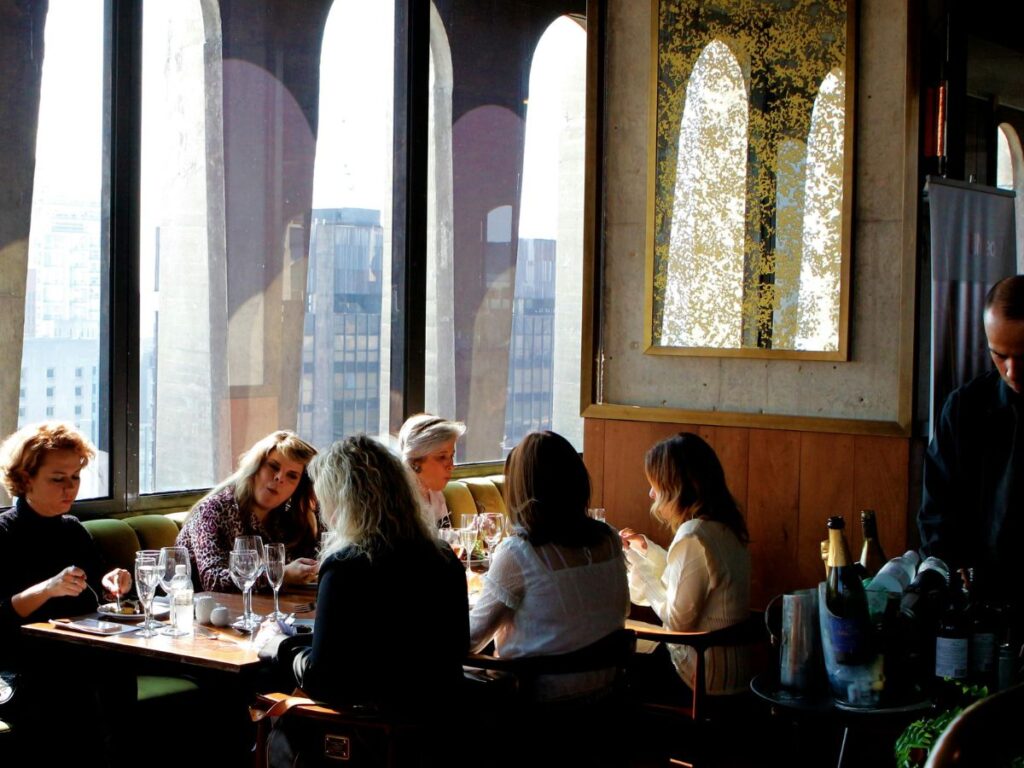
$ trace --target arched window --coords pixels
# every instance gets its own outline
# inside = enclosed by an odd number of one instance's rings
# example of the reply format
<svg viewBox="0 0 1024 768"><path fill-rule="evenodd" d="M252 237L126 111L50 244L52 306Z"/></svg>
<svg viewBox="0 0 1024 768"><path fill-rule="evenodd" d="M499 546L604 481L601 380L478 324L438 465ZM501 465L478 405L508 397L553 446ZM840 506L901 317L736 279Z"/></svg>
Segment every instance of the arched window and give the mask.
<svg viewBox="0 0 1024 768"><path fill-rule="evenodd" d="M737 347L741 342L744 241L745 185L748 117L746 85L737 59L726 44L716 39L703 48L687 84L684 111L681 119L664 306L662 341L665 345Z"/></svg>
<svg viewBox="0 0 1024 768"><path fill-rule="evenodd" d="M536 46L530 72L512 323L504 443L509 450L528 432L535 429L553 429L582 449L582 420L579 414L579 386L582 294L585 88L586 32L580 23L564 15L549 26Z"/></svg>
<svg viewBox="0 0 1024 768"><path fill-rule="evenodd" d="M316 142L309 255L297 429L315 444L324 445L353 433L387 434L389 376L390 324L383 320L390 317L391 249L394 77L394 4L335 0L326 21L321 48L318 133Z"/></svg>
<svg viewBox="0 0 1024 768"><path fill-rule="evenodd" d="M204 52L211 41L219 51L219 13L208 3L206 19L202 0L146 0L143 7L142 118L140 186L140 493L207 487L216 482L222 469L220 410L226 394L222 333L225 326L223 273L224 269L224 207L222 152L208 152L209 142L222 142L220 105L206 96L220 81L220 61L208 63Z"/></svg>
<svg viewBox="0 0 1024 768"><path fill-rule="evenodd" d="M1024 152L1019 134L1013 126L1007 123L1001 123L998 130L997 173L997 187L1014 190L1016 194L1014 202L1015 210L1017 267L1018 272L1024 272Z"/></svg>
<svg viewBox="0 0 1024 768"><path fill-rule="evenodd" d="M824 77L813 107L807 145L807 169L800 277L798 327L795 349L838 350L841 264L845 95L845 78L842 71L834 70Z"/></svg>

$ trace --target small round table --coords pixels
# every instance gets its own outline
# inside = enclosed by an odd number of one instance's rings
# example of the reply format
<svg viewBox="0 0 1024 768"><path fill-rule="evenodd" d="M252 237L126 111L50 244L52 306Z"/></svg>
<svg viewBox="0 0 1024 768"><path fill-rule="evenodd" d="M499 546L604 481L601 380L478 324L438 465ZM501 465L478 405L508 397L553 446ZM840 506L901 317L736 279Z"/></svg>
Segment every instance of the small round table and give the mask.
<svg viewBox="0 0 1024 768"><path fill-rule="evenodd" d="M763 673L755 676L750 685L752 692L759 698L773 707L786 710L798 717L814 716L831 717L843 727L843 734L836 766L842 768L850 730L868 720L876 722L880 720L900 721L910 719L930 709L933 703L927 699L918 699L891 705L868 707L851 705L837 701L826 691L808 692L797 692L782 687L774 673Z"/></svg>

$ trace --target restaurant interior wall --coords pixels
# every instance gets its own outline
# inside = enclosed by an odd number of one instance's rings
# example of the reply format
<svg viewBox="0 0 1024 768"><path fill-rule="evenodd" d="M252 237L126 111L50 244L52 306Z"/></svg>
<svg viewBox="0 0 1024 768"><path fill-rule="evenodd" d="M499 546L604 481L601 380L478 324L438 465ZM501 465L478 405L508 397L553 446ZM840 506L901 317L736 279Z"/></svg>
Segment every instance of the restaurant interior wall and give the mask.
<svg viewBox="0 0 1024 768"><path fill-rule="evenodd" d="M659 438L684 429L704 434L722 457L730 486L746 509L755 571L754 602L760 604L777 592L817 581L821 574L819 547L828 515L844 514L850 522L860 507L877 509L886 551L901 552L912 538L908 504L909 442L913 365L914 270L918 132L913 32L909 5L886 0L858 2L855 150L855 181L850 360L845 362L649 356L642 353L646 184L651 17L649 3L608 0L605 56L602 279L600 345L595 354L599 383L586 414L585 460L595 478L595 494L614 525L635 527L666 543L669 533L651 521L642 469L643 452Z"/></svg>

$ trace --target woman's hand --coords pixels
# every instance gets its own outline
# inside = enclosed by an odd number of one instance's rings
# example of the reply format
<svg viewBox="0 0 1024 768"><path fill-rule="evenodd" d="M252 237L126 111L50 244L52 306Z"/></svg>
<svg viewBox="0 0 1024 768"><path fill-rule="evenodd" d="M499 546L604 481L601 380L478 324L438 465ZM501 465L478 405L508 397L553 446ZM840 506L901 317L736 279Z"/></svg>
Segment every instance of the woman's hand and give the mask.
<svg viewBox="0 0 1024 768"><path fill-rule="evenodd" d="M647 540L645 536L637 533L630 528L622 528L619 533L621 538L623 549L629 549L635 544L639 551L646 552L647 548Z"/></svg>
<svg viewBox="0 0 1024 768"><path fill-rule="evenodd" d="M105 575L102 580L102 586L109 594L121 596L128 593L132 585L132 580L131 576L127 570L116 568Z"/></svg>
<svg viewBox="0 0 1024 768"><path fill-rule="evenodd" d="M303 584L314 583L317 578L319 564L317 560L310 558L297 558L285 566L284 579L284 584Z"/></svg>
<svg viewBox="0 0 1024 768"><path fill-rule="evenodd" d="M73 597L77 596L87 588L86 572L82 569L72 565L65 568L60 572L43 583L42 591L46 599L69 596Z"/></svg>

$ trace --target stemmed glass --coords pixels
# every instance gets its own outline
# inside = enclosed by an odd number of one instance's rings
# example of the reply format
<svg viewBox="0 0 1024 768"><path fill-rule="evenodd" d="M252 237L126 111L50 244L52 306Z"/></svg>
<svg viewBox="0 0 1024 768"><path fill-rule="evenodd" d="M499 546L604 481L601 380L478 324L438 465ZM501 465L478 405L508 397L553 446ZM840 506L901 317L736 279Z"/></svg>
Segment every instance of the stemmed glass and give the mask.
<svg viewBox="0 0 1024 768"><path fill-rule="evenodd" d="M244 631L255 631L260 625L259 619L252 614L250 606L250 592L257 579L260 572L260 558L256 550L244 550L236 549L229 554L229 564L230 574L233 581L243 594L243 616L233 623L232 627Z"/></svg>
<svg viewBox="0 0 1024 768"><path fill-rule="evenodd" d="M251 550L256 552L258 560L257 565L257 571L254 580L254 584L258 581L260 576L264 572L266 565L265 548L261 537L257 535L237 536L234 543L234 551L244 551ZM252 609L251 596L244 598L244 615L250 616L250 619L256 622L262 621L263 616L253 613Z"/></svg>
<svg viewBox="0 0 1024 768"><path fill-rule="evenodd" d="M478 530L473 526L460 528L459 531L463 551L466 555L466 566L467 570L471 570L471 563L473 552L478 536Z"/></svg>
<svg viewBox="0 0 1024 768"><path fill-rule="evenodd" d="M461 559L462 551L461 533L459 529L449 528L442 528L437 531L439 538L450 546L457 558Z"/></svg>
<svg viewBox="0 0 1024 768"><path fill-rule="evenodd" d="M503 537L504 533L505 518L504 514L497 512L488 512L480 515L478 519L478 529L480 534L487 546L487 552L488 558L492 558L494 550Z"/></svg>
<svg viewBox="0 0 1024 768"><path fill-rule="evenodd" d="M176 547L163 547L160 551L157 566L160 583L166 593L170 598L170 602L173 608L173 598L171 582L175 575L177 565L185 565L186 573L191 579L191 570L190 557L187 548L175 546ZM173 621L170 625L159 630L160 634L168 635L174 637L183 636L189 633L178 630Z"/></svg>
<svg viewBox="0 0 1024 768"><path fill-rule="evenodd" d="M158 634L154 630L155 623L151 618L152 605L155 594L156 588L160 583L159 554L152 551L140 551L136 553L135 566L135 581L137 594L144 610L144 622L137 634L142 637L149 638Z"/></svg>
<svg viewBox="0 0 1024 768"><path fill-rule="evenodd" d="M280 543L270 543L265 546L265 566L268 581L273 589L274 595L274 612L267 617L275 621L286 618L286 614L282 613L279 606L279 590L283 582L286 559L285 545Z"/></svg>

